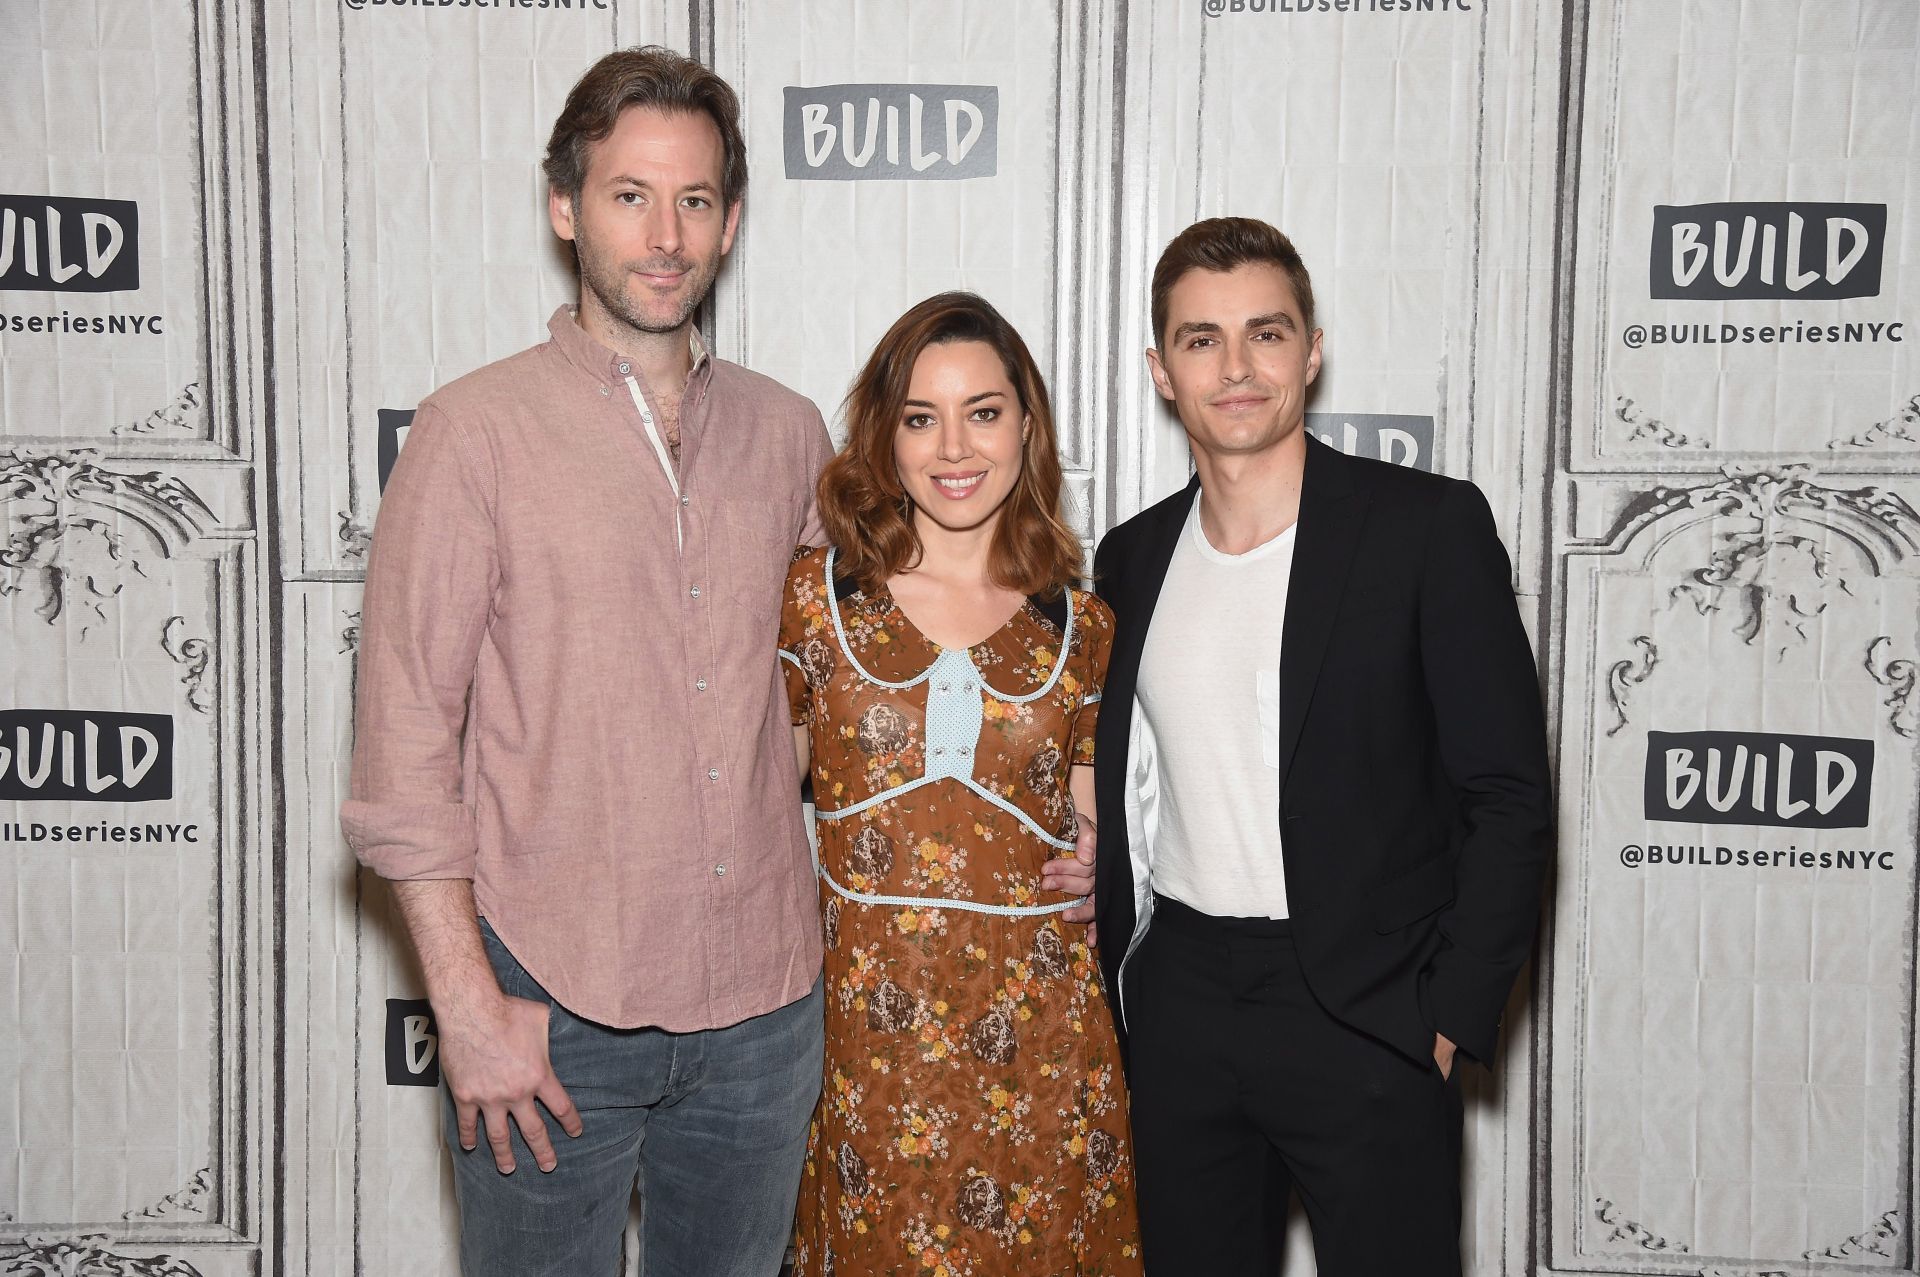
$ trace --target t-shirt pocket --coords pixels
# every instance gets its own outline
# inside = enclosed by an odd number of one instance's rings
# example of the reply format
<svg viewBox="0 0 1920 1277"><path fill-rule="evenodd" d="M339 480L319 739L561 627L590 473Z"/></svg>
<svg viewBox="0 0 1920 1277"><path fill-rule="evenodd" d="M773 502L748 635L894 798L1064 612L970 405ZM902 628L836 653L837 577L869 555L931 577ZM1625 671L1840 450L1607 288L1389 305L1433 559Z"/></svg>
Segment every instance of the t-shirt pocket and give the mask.
<svg viewBox="0 0 1920 1277"><path fill-rule="evenodd" d="M1261 669L1256 674L1255 698L1260 724L1261 757L1265 765L1277 770L1279 766L1279 689L1277 669Z"/></svg>

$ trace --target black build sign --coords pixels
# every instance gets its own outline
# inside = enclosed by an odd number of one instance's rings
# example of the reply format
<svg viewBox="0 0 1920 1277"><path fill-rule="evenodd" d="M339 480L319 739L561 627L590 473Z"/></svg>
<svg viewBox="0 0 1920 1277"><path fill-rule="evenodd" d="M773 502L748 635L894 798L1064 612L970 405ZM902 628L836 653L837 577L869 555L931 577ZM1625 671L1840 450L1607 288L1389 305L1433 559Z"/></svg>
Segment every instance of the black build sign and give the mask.
<svg viewBox="0 0 1920 1277"><path fill-rule="evenodd" d="M1644 812L1647 819L1706 824L1738 824L1806 828L1862 828L1869 823L1874 751L1872 740L1759 733L1703 731L1682 733L1649 732L1644 777Z"/></svg>
<svg viewBox="0 0 1920 1277"><path fill-rule="evenodd" d="M45 801L146 802L172 798L174 785L174 722L170 715L100 711L0 709L0 801L29 802Z"/></svg>
<svg viewBox="0 0 1920 1277"><path fill-rule="evenodd" d="M384 491L416 414L414 409L398 410L385 408L377 410L377 469L379 490Z"/></svg>
<svg viewBox="0 0 1920 1277"><path fill-rule="evenodd" d="M0 291L99 293L137 290L140 284L137 204L131 201L0 194Z"/></svg>
<svg viewBox="0 0 1920 1277"><path fill-rule="evenodd" d="M1887 217L1886 204L1725 202L1684 206L1655 206L1650 259L1650 297L1656 299L1720 301L1750 299L1827 300L1877 296L1880 292Z"/></svg>
<svg viewBox="0 0 1920 1277"><path fill-rule="evenodd" d="M438 1037L430 1005L425 999L390 999L386 1000L387 1014L385 1036L385 1068L387 1084L431 1087L439 1085L440 1075L437 1053Z"/></svg>

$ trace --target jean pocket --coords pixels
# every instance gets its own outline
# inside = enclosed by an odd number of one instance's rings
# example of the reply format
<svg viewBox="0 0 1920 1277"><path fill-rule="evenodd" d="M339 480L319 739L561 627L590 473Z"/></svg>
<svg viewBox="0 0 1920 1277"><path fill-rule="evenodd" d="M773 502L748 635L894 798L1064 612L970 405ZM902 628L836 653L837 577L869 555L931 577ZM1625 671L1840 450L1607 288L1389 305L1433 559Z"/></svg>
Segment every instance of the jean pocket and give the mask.
<svg viewBox="0 0 1920 1277"><path fill-rule="evenodd" d="M554 1001L512 954L498 935L489 920L482 916L478 920L484 949L502 991L509 996L540 1002L552 1007Z"/></svg>

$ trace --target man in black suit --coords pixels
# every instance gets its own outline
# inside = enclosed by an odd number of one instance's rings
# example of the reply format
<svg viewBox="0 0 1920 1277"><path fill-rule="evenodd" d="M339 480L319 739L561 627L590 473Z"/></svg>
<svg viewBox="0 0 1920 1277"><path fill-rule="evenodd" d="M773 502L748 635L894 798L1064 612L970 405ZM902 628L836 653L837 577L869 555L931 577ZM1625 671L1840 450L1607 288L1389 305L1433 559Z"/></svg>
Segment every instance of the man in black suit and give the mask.
<svg viewBox="0 0 1920 1277"><path fill-rule="evenodd" d="M1103 830L1096 896L1102 963L1127 1051L1146 1263L1158 1274L1273 1277L1281 1258L1288 1195L1297 1188L1309 1217L1321 1277L1443 1277L1460 1272L1460 1120L1454 1053L1490 1062L1500 1015L1534 938L1554 819L1536 667L1511 594L1510 567L1483 495L1469 483L1348 457L1308 437L1304 399L1322 359L1308 273L1287 237L1262 222L1231 217L1197 223L1170 243L1154 272L1152 377L1186 429L1198 474L1189 487L1111 531L1096 554L1096 586L1118 618L1098 735L1097 810Z"/></svg>

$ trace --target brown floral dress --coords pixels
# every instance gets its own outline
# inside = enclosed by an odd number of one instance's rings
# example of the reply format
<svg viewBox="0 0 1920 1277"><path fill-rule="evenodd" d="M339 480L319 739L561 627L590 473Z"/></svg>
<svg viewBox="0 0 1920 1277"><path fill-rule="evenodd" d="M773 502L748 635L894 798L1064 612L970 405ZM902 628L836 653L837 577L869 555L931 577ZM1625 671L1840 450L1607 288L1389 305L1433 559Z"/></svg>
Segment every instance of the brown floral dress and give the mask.
<svg viewBox="0 0 1920 1277"><path fill-rule="evenodd" d="M1140 1271L1131 1146L1115 1034L1083 928L1042 909L1072 903L1038 887L1043 862L1070 851L1074 817L1066 781L1071 763L1092 763L1094 723L1112 632L1112 613L1092 595L1070 591L1063 627L1032 601L987 641L957 652L924 639L886 591L834 590L830 552L814 549L795 558L784 602L781 643L795 722L810 725L826 942L826 1049L823 1098L811 1130L798 1211L797 1250L800 1277L908 1274L930 1277L1137 1277Z"/></svg>

